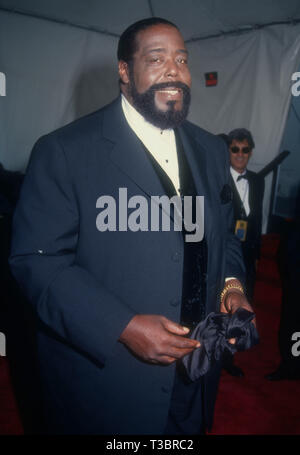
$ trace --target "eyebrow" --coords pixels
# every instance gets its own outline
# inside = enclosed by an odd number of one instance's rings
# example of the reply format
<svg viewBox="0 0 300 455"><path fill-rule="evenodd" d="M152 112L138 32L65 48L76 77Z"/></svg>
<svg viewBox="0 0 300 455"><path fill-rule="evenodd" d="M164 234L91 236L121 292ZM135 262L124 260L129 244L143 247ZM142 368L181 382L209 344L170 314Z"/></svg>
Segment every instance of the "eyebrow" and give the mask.
<svg viewBox="0 0 300 455"><path fill-rule="evenodd" d="M166 52L166 48L154 48L148 49L146 48L143 54L144 55L145 55L152 52ZM184 49L178 49L176 52L182 53L186 55L188 55L188 51Z"/></svg>

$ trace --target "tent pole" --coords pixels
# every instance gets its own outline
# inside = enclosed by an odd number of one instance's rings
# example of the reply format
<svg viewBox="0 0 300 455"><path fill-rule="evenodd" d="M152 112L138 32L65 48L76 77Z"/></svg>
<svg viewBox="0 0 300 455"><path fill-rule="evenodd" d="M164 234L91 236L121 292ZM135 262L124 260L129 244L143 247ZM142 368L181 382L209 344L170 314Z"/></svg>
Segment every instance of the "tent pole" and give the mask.
<svg viewBox="0 0 300 455"><path fill-rule="evenodd" d="M257 24L250 26L246 26L243 28L239 28L228 31L223 31L215 34L203 36L196 37L185 40L186 43L190 43L192 42L227 36L234 35L238 35L267 27L277 25L296 25L300 23L300 19L296 18L298 19L292 19L284 21L271 22L269 23Z"/></svg>
<svg viewBox="0 0 300 455"><path fill-rule="evenodd" d="M152 17L155 17L153 5L151 0L148 0L149 10L150 8L150 13Z"/></svg>

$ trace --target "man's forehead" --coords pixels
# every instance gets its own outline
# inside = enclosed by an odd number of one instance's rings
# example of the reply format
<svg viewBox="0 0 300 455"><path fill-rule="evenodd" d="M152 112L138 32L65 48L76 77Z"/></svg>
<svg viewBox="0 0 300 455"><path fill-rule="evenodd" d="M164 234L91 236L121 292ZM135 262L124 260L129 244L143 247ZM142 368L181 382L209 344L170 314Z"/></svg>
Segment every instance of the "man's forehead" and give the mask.
<svg viewBox="0 0 300 455"><path fill-rule="evenodd" d="M157 24L140 31L136 36L136 40L137 48L143 52L147 52L153 49L165 49L167 45L171 44L171 43L178 46L178 51L187 52L184 42L183 38L178 29L172 26L164 24Z"/></svg>
<svg viewBox="0 0 300 455"><path fill-rule="evenodd" d="M165 47L156 47L155 45L151 44L152 45L144 46L143 49L143 53L152 52L163 52L167 50L167 48ZM186 48L179 48L175 50L180 53L188 54L188 52Z"/></svg>

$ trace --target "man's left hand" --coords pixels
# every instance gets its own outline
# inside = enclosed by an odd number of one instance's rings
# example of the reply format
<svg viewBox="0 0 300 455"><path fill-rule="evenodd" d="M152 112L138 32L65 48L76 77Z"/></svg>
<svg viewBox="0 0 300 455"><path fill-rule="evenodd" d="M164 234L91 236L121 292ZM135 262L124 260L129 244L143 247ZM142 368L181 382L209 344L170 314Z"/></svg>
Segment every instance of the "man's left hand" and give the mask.
<svg viewBox="0 0 300 455"><path fill-rule="evenodd" d="M251 312L255 312L254 311L252 307L245 296L245 295L238 291L238 290L233 289L228 291L227 292L220 306L220 311L224 313L228 313L232 314L236 312L238 308L243 308Z"/></svg>
<svg viewBox="0 0 300 455"><path fill-rule="evenodd" d="M233 288L233 289L228 290L223 299L220 306L220 312L228 314L234 314L239 308L243 308L248 311L254 313L254 311L252 307L243 293L237 289ZM234 338L229 340L230 343L235 344L236 340ZM256 328L256 320L255 317L252 321Z"/></svg>

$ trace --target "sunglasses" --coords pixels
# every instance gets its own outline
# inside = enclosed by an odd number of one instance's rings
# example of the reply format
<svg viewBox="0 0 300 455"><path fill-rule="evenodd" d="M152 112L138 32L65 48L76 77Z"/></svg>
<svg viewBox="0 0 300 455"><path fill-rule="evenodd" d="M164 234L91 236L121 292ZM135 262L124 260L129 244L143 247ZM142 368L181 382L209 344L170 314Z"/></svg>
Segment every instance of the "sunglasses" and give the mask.
<svg viewBox="0 0 300 455"><path fill-rule="evenodd" d="M231 152L235 154L239 152L240 151L242 151L243 155L244 153L245 155L250 153L251 151L252 150L248 147L244 147L240 148L236 146L232 146L234 147L230 147Z"/></svg>

